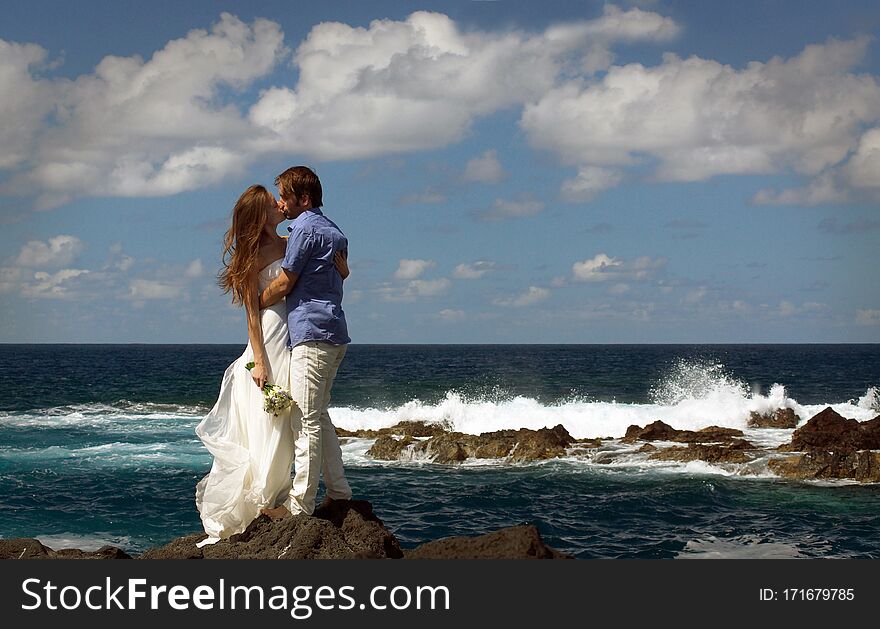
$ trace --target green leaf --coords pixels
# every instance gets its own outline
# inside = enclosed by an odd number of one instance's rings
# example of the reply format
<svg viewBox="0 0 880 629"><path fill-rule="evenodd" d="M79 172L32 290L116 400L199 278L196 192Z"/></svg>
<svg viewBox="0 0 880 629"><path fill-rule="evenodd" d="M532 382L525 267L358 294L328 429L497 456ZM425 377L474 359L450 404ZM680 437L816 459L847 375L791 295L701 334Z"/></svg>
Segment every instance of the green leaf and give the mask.
<svg viewBox="0 0 880 629"><path fill-rule="evenodd" d="M253 362L248 362L245 366L247 370L250 370L255 367L255 363Z"/></svg>

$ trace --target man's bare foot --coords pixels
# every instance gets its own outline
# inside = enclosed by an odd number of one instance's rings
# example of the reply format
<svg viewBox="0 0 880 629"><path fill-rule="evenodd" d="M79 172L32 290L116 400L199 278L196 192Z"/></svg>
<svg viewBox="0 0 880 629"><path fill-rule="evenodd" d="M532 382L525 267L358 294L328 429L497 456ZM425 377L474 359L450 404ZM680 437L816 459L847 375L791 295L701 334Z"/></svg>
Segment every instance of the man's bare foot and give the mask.
<svg viewBox="0 0 880 629"><path fill-rule="evenodd" d="M285 517L291 514L289 510L283 505L273 508L261 508L260 513L267 516L273 520L277 520Z"/></svg>

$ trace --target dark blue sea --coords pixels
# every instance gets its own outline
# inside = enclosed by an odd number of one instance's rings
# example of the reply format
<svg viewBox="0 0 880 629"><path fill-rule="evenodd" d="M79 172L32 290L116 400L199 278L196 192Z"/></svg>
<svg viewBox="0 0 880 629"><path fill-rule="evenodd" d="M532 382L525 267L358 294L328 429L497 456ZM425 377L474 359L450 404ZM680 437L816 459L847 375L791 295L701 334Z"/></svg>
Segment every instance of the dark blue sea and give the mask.
<svg viewBox="0 0 880 629"><path fill-rule="evenodd" d="M603 437L600 450L527 465L475 460L454 467L421 460L378 462L367 456L370 440L352 439L343 444L344 463L356 497L368 500L405 548L450 535L475 535L518 523L535 523L550 546L580 558L827 557L880 559L880 486L840 482L808 482L777 479L762 460L736 466L652 461L619 443L628 426L661 419L677 428L697 429L714 424L745 429L748 439L770 448L789 440L792 431L746 429L748 414L785 406L794 409L802 423L827 406L862 422L880 414L880 345L624 345L410 346L352 345L335 383L331 414L337 426L348 429L385 427L406 419L434 421L463 432L562 425L575 437ZM244 349L241 345L0 345L3 374L0 390L0 537L37 537L50 547L96 548L108 542L135 553L201 529L193 498L195 483L210 470L211 460L193 430L215 401L223 371Z"/></svg>

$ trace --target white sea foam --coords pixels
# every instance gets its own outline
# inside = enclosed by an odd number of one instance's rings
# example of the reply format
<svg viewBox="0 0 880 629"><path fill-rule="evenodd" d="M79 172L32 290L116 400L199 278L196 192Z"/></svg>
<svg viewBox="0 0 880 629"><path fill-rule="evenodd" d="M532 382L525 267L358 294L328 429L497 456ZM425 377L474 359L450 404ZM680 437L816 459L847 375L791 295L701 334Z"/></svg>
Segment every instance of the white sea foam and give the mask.
<svg viewBox="0 0 880 629"><path fill-rule="evenodd" d="M689 541L684 548L675 558L680 559L786 559L806 557L796 545L788 543L772 541L754 536L744 536L727 539L720 539L709 535L708 538Z"/></svg>
<svg viewBox="0 0 880 629"><path fill-rule="evenodd" d="M766 395L751 392L746 389L722 383L693 397L683 397L676 400L641 404L593 401L573 401L547 405L531 398L519 397L509 400L467 400L458 393L450 392L440 402L433 404L416 400L391 408L353 408L337 407L329 410L336 426L349 430L386 428L405 420L418 420L443 424L454 430L471 434L507 429L552 427L561 423L574 438L622 437L630 425L644 426L658 419L677 429L697 430L712 425L746 430L750 412L766 413L778 408L791 408L802 423L828 406L843 416L863 421L873 418L878 412L853 401L803 405L788 397L782 385L774 384ZM783 433L774 433L774 437L781 438Z"/></svg>
<svg viewBox="0 0 880 629"><path fill-rule="evenodd" d="M131 548L133 545L131 537L122 536L109 536L79 535L72 533L60 533L62 534L42 535L37 536L36 539L46 546L54 550L73 548L79 549L85 551L94 551L104 546L109 545L115 546L121 548Z"/></svg>

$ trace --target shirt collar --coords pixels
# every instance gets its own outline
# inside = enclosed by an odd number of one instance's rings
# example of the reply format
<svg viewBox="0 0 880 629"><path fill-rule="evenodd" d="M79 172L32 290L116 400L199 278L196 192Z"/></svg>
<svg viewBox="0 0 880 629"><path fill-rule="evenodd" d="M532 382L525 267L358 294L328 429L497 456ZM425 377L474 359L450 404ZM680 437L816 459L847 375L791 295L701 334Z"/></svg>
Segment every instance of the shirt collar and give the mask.
<svg viewBox="0 0 880 629"><path fill-rule="evenodd" d="M287 229L289 232L293 230L293 225L307 217L307 215L311 213L316 215L323 216L323 214L320 208L312 208L305 211L294 219L291 222L287 227Z"/></svg>

